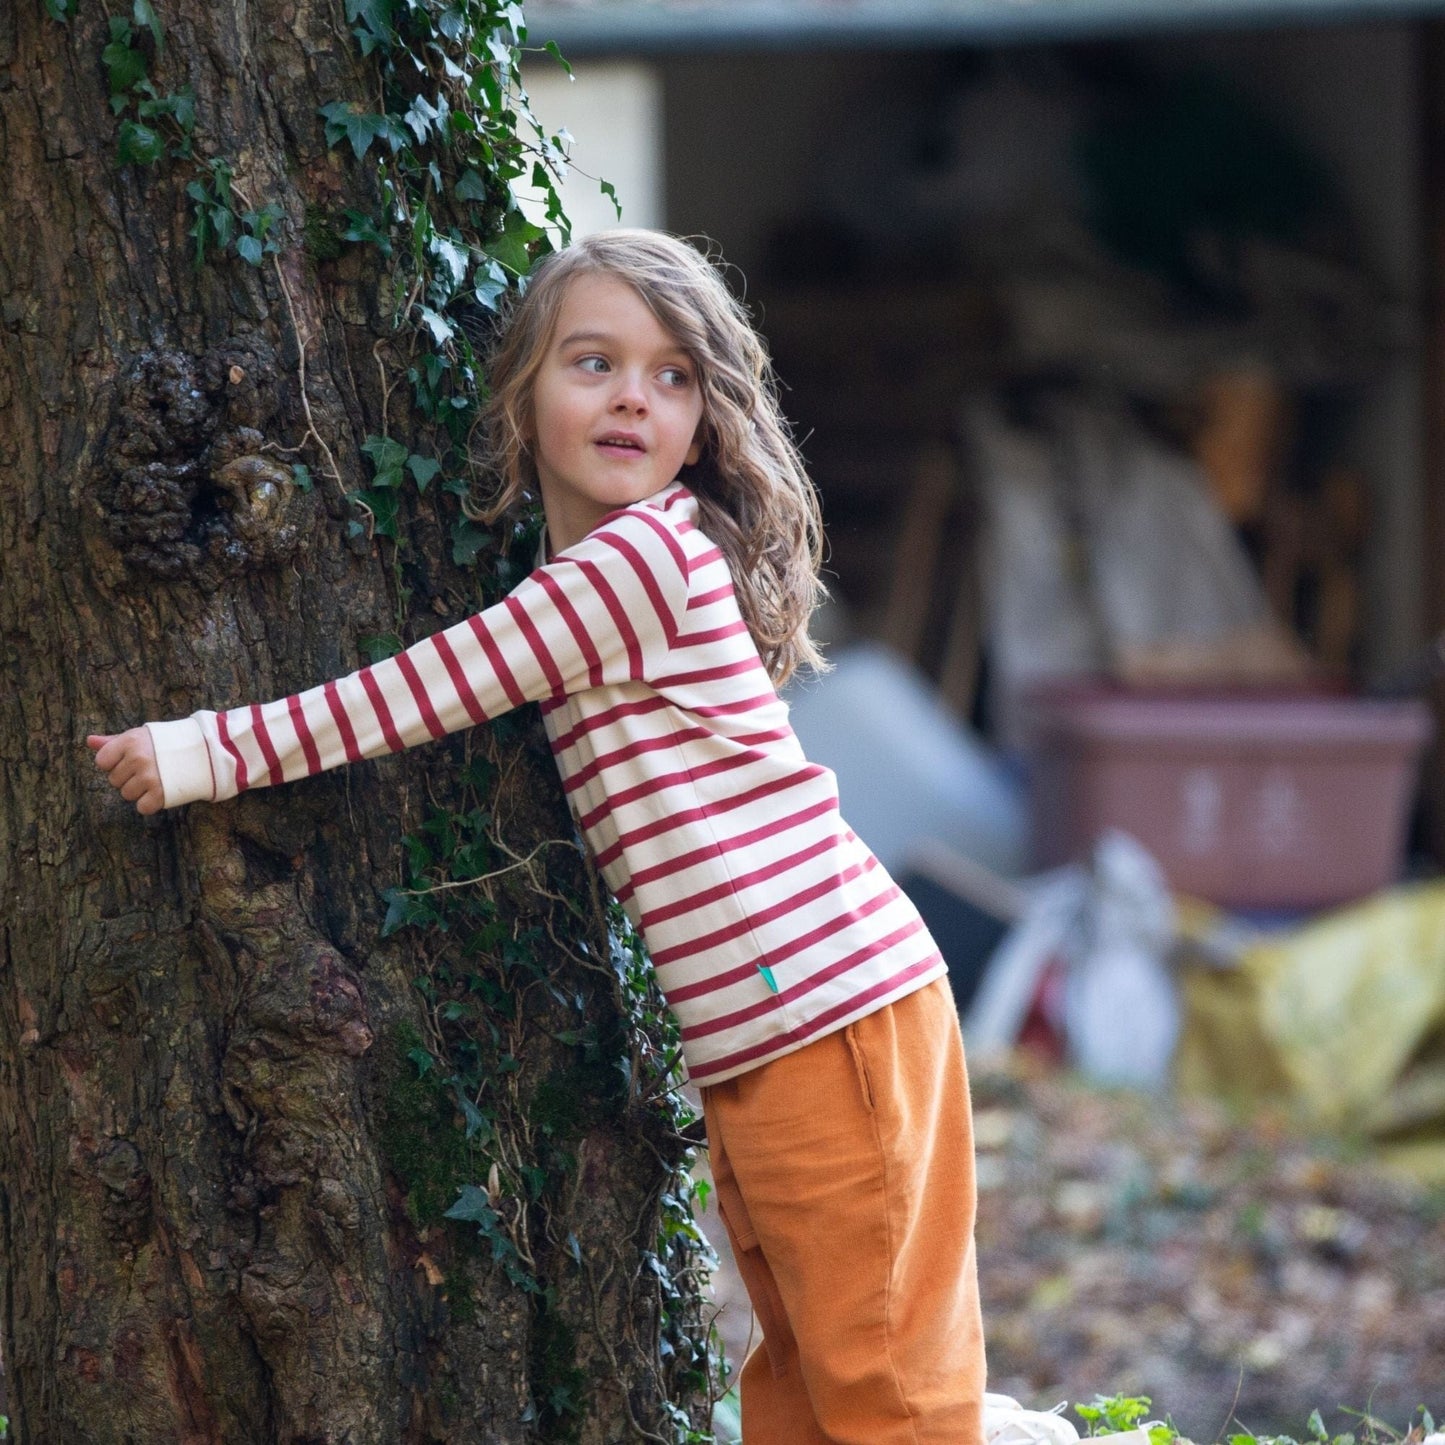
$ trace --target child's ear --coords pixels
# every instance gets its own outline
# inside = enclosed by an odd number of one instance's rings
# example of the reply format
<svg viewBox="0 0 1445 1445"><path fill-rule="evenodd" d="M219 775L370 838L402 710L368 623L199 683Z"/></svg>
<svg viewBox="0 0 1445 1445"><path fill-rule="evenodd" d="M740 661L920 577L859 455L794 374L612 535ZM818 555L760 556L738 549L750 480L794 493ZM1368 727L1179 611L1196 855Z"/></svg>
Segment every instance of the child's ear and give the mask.
<svg viewBox="0 0 1445 1445"><path fill-rule="evenodd" d="M684 458L684 464L688 466L695 466L701 458L704 444L704 431L700 424L693 441Z"/></svg>

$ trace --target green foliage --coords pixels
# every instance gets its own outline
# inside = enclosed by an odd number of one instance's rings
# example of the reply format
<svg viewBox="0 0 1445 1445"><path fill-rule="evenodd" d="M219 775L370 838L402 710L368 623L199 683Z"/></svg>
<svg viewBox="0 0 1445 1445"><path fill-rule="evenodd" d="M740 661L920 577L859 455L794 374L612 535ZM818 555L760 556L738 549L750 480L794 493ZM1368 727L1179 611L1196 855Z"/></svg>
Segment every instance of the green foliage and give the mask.
<svg viewBox="0 0 1445 1445"><path fill-rule="evenodd" d="M1257 1434L1246 1428L1227 1437L1227 1445L1415 1445L1436 1430L1435 1420L1430 1410L1421 1404L1403 1430L1395 1429L1366 1412L1342 1408L1341 1413L1357 1422L1356 1429L1331 1434L1318 1408L1310 1414L1302 1441L1288 1435Z"/></svg>
<svg viewBox="0 0 1445 1445"><path fill-rule="evenodd" d="M1075 1405L1074 1410L1086 1424L1088 1436L1120 1432L1130 1430L1147 1417L1152 1403L1150 1397L1117 1394L1109 1396L1096 1395L1088 1405Z"/></svg>
<svg viewBox="0 0 1445 1445"><path fill-rule="evenodd" d="M188 86L170 94L159 91L149 76L149 51L159 58L164 48L164 31L150 0L134 0L131 17L112 16L109 21L109 41L101 55L107 72L112 113L120 119L117 137L117 162L122 165L152 166L167 157L190 159L196 118L194 94ZM49 5L51 15L64 19L69 7Z"/></svg>
<svg viewBox="0 0 1445 1445"><path fill-rule="evenodd" d="M234 189L232 168L224 159L216 158L200 166L198 177L187 185L186 192L194 204L194 222L189 232L195 243L197 265L203 264L208 251L219 253L231 251L251 265L259 266L266 255L280 252L280 240L273 232L284 217L279 207L267 205L258 209L242 208Z"/></svg>
<svg viewBox="0 0 1445 1445"><path fill-rule="evenodd" d="M446 1098L419 1074L411 1056L421 1049L421 1035L411 1024L401 1024L389 1042L377 1117L377 1138L390 1171L406 1192L407 1212L418 1229L440 1223L453 1200L479 1167L480 1157L452 1120L453 1111Z"/></svg>

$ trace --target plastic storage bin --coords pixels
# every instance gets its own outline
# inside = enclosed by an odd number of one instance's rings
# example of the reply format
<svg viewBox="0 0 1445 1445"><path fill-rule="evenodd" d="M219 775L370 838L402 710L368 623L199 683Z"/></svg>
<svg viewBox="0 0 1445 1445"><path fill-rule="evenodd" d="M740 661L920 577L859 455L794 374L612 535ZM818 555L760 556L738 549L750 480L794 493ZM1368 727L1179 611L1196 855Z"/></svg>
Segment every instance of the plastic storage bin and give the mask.
<svg viewBox="0 0 1445 1445"><path fill-rule="evenodd" d="M1382 701L1326 696L1177 695L1062 689L1029 699L1031 828L1036 862L1046 866L1083 856L1102 829L1114 826L1133 835L1156 856L1175 890L1236 908L1291 909L1337 904L1392 884L1399 876L1420 755L1433 730L1429 708L1416 699Z"/></svg>

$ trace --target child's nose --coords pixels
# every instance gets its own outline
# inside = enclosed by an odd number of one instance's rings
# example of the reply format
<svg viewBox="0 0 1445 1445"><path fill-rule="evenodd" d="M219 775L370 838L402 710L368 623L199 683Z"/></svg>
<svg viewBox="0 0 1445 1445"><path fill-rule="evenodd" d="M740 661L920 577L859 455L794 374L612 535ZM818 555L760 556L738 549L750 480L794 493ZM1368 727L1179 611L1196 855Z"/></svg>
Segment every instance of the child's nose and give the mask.
<svg viewBox="0 0 1445 1445"><path fill-rule="evenodd" d="M617 385L613 395L613 409L643 412L647 407L646 391L639 378L623 373L619 373Z"/></svg>

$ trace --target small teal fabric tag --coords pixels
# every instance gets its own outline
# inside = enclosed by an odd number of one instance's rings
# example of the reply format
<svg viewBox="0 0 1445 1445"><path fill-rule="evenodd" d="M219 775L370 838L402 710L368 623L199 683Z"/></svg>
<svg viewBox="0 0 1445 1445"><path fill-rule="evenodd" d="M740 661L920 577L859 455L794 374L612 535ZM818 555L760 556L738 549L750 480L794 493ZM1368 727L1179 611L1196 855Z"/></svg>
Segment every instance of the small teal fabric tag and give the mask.
<svg viewBox="0 0 1445 1445"><path fill-rule="evenodd" d="M769 989L775 994L779 992L779 988L772 971L768 966L759 964L758 969Z"/></svg>

